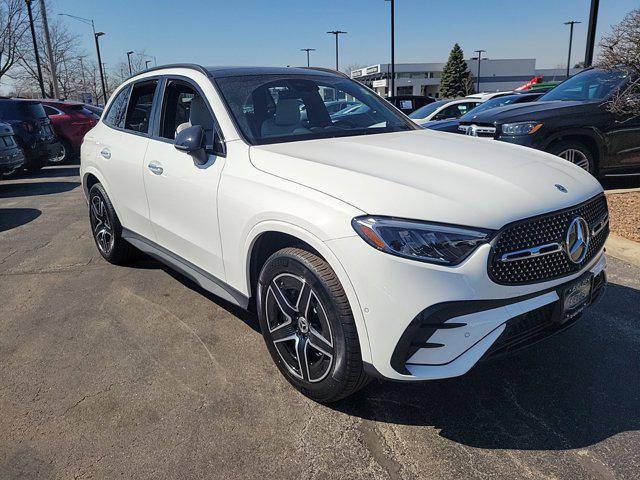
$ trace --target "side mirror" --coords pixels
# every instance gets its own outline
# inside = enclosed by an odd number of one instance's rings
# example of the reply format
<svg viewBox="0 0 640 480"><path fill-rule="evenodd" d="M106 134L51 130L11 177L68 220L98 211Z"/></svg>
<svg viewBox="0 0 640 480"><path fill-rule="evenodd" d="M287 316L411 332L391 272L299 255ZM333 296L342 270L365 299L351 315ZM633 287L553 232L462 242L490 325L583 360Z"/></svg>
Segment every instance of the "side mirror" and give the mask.
<svg viewBox="0 0 640 480"><path fill-rule="evenodd" d="M205 150L205 132L201 125L195 125L181 130L176 136L174 145L177 150L190 154L194 159L197 164L202 165L207 162L208 156Z"/></svg>

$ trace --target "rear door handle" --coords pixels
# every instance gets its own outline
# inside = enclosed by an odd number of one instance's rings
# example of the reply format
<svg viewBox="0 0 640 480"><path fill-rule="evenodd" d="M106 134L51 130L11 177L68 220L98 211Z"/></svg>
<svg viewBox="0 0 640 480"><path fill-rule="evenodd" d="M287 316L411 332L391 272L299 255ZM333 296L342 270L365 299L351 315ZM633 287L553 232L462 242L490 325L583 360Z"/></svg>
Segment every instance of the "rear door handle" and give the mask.
<svg viewBox="0 0 640 480"><path fill-rule="evenodd" d="M148 165L148 169L153 173L156 175L161 175L163 172L163 167L155 163L149 163Z"/></svg>
<svg viewBox="0 0 640 480"><path fill-rule="evenodd" d="M103 148L100 153L101 156L106 159L110 159L111 157L111 153L109 149L107 148Z"/></svg>

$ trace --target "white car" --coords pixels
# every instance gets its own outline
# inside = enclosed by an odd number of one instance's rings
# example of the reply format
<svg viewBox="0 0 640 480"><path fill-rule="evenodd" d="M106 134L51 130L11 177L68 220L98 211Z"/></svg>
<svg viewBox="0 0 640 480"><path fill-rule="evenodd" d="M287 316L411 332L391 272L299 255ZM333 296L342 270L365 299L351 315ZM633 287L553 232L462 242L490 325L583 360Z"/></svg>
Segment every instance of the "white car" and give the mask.
<svg viewBox="0 0 640 480"><path fill-rule="evenodd" d="M503 91L499 92L489 92L470 94L464 98L479 100L483 102L487 101L491 99L503 96L510 95L514 94L514 91Z"/></svg>
<svg viewBox="0 0 640 480"><path fill-rule="evenodd" d="M402 381L421 381L464 375L479 361L539 340L572 324L602 292L605 284L604 242L608 234L607 204L600 184L584 170L557 157L524 147L420 129L378 95L340 74L296 68L203 68L192 64L154 68L129 79L114 92L98 125L85 136L81 154L81 177L95 242L102 257L116 265L131 261L139 249L161 260L228 302L257 312L267 348L280 371L298 390L319 402L332 402L359 390L371 376ZM321 93L352 98L368 106L369 124L355 126L330 119ZM305 103L308 119L301 121L299 102Z"/></svg>
<svg viewBox="0 0 640 480"><path fill-rule="evenodd" d="M461 117L483 102L483 100L464 98L450 100L441 100L423 106L408 115L417 125L424 125L431 121L454 119Z"/></svg>

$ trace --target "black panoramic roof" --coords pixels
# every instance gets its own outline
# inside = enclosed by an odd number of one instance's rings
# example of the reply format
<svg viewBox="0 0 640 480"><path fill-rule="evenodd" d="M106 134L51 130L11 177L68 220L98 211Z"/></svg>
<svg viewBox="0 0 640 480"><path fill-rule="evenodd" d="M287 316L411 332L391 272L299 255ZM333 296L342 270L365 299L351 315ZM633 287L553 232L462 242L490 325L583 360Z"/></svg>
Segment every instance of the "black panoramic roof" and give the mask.
<svg viewBox="0 0 640 480"><path fill-rule="evenodd" d="M169 64L150 68L137 73L130 78L135 77L143 73L173 68L186 68L196 70L212 78L216 78L255 75L310 75L335 76L337 75L347 77L345 74L330 69L311 67L271 67L229 66L213 66L205 67L195 64Z"/></svg>

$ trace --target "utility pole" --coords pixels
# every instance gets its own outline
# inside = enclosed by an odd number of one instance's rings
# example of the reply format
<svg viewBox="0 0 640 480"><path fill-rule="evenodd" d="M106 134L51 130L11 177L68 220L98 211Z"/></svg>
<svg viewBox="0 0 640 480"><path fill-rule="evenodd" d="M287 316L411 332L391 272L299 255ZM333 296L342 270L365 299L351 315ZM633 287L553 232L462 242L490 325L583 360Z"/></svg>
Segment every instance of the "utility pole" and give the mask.
<svg viewBox="0 0 640 480"><path fill-rule="evenodd" d="M569 48L568 51L568 56L566 73L566 77L569 78L570 74L571 59L572 41L574 26L575 24L579 24L582 22L578 21L569 21L564 23L565 25L569 25L570 27Z"/></svg>
<svg viewBox="0 0 640 480"><path fill-rule="evenodd" d="M390 96L395 96L395 0L385 0L390 1L391 7L391 64L391 69Z"/></svg>
<svg viewBox="0 0 640 480"><path fill-rule="evenodd" d="M42 18L45 41L49 58L50 67L54 98L59 99L59 91L57 75L56 70L55 60L53 56L53 51L49 31L45 4L43 0L39 0Z"/></svg>
<svg viewBox="0 0 640 480"><path fill-rule="evenodd" d="M310 67L310 53L311 51L315 51L317 49L309 48L304 48L300 50L306 52L307 60L307 67Z"/></svg>
<svg viewBox="0 0 640 480"><path fill-rule="evenodd" d="M46 96L43 79L36 37L31 6L31 0L25 0L27 7L33 43L35 57L37 69L39 85L40 86L42 98L46 98Z"/></svg>
<svg viewBox="0 0 640 480"><path fill-rule="evenodd" d="M591 3L589 19L587 35L586 49L584 63L585 68L591 66L593 62L593 57L596 33L596 29L598 13L599 9L599 0L591 0Z"/></svg>
<svg viewBox="0 0 640 480"><path fill-rule="evenodd" d="M476 86L477 93L480 93L480 83L481 63L481 59L482 53L486 53L486 50L479 49L481 50L475 50L474 52L478 54L478 58L477 79L477 88Z"/></svg>
<svg viewBox="0 0 640 480"><path fill-rule="evenodd" d="M134 53L134 51L128 51L127 54L128 63L129 71L130 75L132 75L131 55L132 54Z"/></svg>
<svg viewBox="0 0 640 480"><path fill-rule="evenodd" d="M335 42L336 64L336 71L339 71L339 43L338 39L339 35L349 33L345 31L335 30L333 31L329 31L326 33L335 35Z"/></svg>

